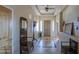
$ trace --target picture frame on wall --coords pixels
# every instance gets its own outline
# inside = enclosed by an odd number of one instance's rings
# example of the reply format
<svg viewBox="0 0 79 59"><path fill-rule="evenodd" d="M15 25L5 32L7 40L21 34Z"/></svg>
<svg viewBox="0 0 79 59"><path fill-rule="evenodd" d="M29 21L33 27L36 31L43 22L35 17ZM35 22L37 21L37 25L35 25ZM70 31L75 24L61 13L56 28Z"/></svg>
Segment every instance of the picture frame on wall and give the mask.
<svg viewBox="0 0 79 59"><path fill-rule="evenodd" d="M72 23L67 23L65 24L64 33L65 33L69 35L73 34L72 33Z"/></svg>

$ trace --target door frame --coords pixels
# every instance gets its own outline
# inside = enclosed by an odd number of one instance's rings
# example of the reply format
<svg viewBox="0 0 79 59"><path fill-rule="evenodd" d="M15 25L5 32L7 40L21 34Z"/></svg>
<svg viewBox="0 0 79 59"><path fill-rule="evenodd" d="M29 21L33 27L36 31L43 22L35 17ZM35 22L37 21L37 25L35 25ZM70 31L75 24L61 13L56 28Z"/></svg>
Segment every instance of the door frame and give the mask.
<svg viewBox="0 0 79 59"><path fill-rule="evenodd" d="M51 36L51 20L44 20L43 27L43 37L44 35L45 37L44 32L45 21L50 21L50 38Z"/></svg>
<svg viewBox="0 0 79 59"><path fill-rule="evenodd" d="M8 22L9 22L9 25L8 26L9 26L8 31L10 31L8 32L8 37L10 38L8 40L11 40L9 43L11 44L10 46L11 46L10 48L11 50L10 50L10 53L13 53L13 51L12 50L14 50L12 49L14 47L12 46L12 40L14 39L12 38L12 21L13 21L13 10L9 7L4 5L0 5L1 11L5 11L5 12L10 13L7 15L10 16L10 18ZM9 35L11 35L11 37L9 37ZM9 33L10 32L10 34ZM10 14L10 15L9 14ZM7 52L6 53L7 53Z"/></svg>

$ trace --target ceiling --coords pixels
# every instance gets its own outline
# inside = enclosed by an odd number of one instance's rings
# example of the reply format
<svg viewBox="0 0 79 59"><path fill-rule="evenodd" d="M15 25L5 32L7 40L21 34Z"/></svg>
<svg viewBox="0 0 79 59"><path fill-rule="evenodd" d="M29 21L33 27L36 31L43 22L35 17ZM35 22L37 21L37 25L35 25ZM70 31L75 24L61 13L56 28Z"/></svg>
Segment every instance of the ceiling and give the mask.
<svg viewBox="0 0 79 59"><path fill-rule="evenodd" d="M55 15L56 14L60 11L66 6L64 5L36 5L35 8L37 12L41 15ZM46 9L47 9L47 10L46 11Z"/></svg>

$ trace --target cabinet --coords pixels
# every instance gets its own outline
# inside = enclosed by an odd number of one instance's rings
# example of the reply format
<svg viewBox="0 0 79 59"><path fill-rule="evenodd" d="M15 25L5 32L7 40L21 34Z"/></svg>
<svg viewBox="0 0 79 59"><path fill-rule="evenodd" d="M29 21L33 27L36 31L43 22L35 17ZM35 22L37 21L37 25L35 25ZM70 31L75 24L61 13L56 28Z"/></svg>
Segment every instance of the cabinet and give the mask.
<svg viewBox="0 0 79 59"><path fill-rule="evenodd" d="M22 17L20 17L20 52L21 54L25 54L29 53L28 49L27 38L27 27L28 23L26 18Z"/></svg>

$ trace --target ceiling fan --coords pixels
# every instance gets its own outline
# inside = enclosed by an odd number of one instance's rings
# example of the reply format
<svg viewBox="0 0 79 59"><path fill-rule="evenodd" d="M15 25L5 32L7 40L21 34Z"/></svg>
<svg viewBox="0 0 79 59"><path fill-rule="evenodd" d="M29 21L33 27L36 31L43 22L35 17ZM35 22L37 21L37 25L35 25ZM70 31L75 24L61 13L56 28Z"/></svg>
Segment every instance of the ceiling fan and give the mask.
<svg viewBox="0 0 79 59"><path fill-rule="evenodd" d="M49 8L48 4L45 8L45 12L46 10L48 13L49 9L55 9L53 8Z"/></svg>

